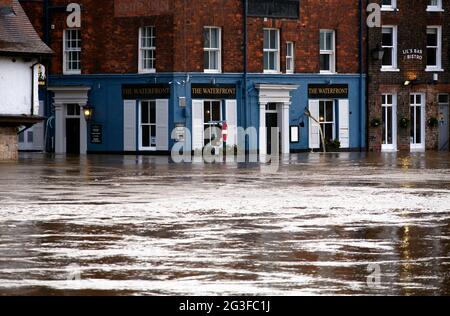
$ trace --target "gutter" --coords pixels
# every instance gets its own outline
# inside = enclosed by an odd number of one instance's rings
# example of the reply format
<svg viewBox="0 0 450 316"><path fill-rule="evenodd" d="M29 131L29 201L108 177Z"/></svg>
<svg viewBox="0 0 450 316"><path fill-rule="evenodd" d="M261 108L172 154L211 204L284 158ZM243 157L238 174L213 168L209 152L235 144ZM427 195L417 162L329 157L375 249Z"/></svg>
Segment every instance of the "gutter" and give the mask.
<svg viewBox="0 0 450 316"><path fill-rule="evenodd" d="M363 139L366 138L366 135L363 135L363 130L362 126L365 119L365 115L363 115L363 112L366 111L366 102L364 102L363 93L363 87L364 89L363 80L364 71L363 66L363 8L364 10L363 4L363 0L358 0L359 11L358 15L359 21L359 28L358 32L359 38L358 52L359 72L359 100L361 108L360 109L359 129L360 141L360 148L362 151L363 145Z"/></svg>

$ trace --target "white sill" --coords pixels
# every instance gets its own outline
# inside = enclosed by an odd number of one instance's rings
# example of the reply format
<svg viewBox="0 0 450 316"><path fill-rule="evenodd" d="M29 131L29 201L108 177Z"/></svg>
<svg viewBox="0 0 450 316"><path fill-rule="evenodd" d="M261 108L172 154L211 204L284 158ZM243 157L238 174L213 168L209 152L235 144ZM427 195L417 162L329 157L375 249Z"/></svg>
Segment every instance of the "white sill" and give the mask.
<svg viewBox="0 0 450 316"><path fill-rule="evenodd" d="M63 75L80 75L81 73L81 71L65 71L64 70Z"/></svg>
<svg viewBox="0 0 450 316"><path fill-rule="evenodd" d="M156 69L150 69L146 70L139 70L139 74L149 74L156 73Z"/></svg>
<svg viewBox="0 0 450 316"><path fill-rule="evenodd" d="M427 72L444 72L444 70L440 68L432 67L428 67L424 70Z"/></svg>
<svg viewBox="0 0 450 316"><path fill-rule="evenodd" d="M281 74L281 73L280 71L272 70L264 70L264 72L262 73L267 74Z"/></svg>
<svg viewBox="0 0 450 316"><path fill-rule="evenodd" d="M337 72L329 71L320 71L320 74L323 75L332 75L337 74Z"/></svg>
<svg viewBox="0 0 450 316"><path fill-rule="evenodd" d="M286 71L286 74L294 74L294 71Z"/></svg>
<svg viewBox="0 0 450 316"><path fill-rule="evenodd" d="M219 70L204 70L204 73L209 74L219 74L222 72Z"/></svg>
<svg viewBox="0 0 450 316"><path fill-rule="evenodd" d="M444 12L444 9L440 8L428 7L426 11L429 12Z"/></svg>
<svg viewBox="0 0 450 316"><path fill-rule="evenodd" d="M397 10L396 8L392 7L381 7L381 11L389 12L393 12Z"/></svg>
<svg viewBox="0 0 450 316"><path fill-rule="evenodd" d="M383 68L383 66L380 71L383 72L400 72L400 69L391 67L387 67Z"/></svg>

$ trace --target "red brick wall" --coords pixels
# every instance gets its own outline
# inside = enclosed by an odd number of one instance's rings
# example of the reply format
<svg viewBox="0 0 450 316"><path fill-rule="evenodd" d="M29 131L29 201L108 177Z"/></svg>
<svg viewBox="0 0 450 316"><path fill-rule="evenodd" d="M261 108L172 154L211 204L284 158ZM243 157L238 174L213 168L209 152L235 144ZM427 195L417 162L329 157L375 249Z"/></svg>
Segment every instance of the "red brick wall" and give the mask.
<svg viewBox="0 0 450 316"><path fill-rule="evenodd" d="M155 16L135 16L148 14L152 7L147 7L142 0L130 0L130 14L121 6L120 16L115 16L115 0L77 0L83 5L82 16L82 72L86 74L101 73L136 73L138 69L138 30L140 26L151 25L156 26L157 48L157 57L156 66L158 72L203 72L203 26L218 26L222 28L222 56L223 72L230 73L243 72L243 9L242 0L168 0L170 10L158 10ZM332 0L320 0L320 6L316 0L302 0L300 20L249 18L248 58L249 72L263 73L263 27L280 27L281 41L281 71L285 71L286 40L294 42L296 51L296 72L319 73L319 29L336 29L337 45L337 72L342 73L358 73L358 2L351 0L340 1ZM51 64L51 73L62 73L62 38L67 12L61 11L52 15L52 23L55 27L51 32L51 48L57 53ZM35 25L39 26L42 21L42 1L23 0L24 7ZM72 0L52 0L52 5L67 5Z"/></svg>
<svg viewBox="0 0 450 316"><path fill-rule="evenodd" d="M450 2L443 0L444 13L426 12L428 0L417 0L412 4L410 0L397 0L398 12L382 12L382 25L398 25L398 64L399 72L381 72L381 61L376 61L371 58L368 69L368 114L369 124L374 119L382 119L381 94L386 93L398 93L397 110L398 120L403 117L410 119L410 105L409 94L415 92L426 93L426 120L438 117L437 93L450 93L450 42L450 27L447 21L450 19ZM425 72L426 64L426 29L428 25L443 25L442 67L445 71L439 73L439 84L433 84L433 73ZM369 151L380 151L382 142L382 129L369 127ZM398 126L398 150L410 151L410 129L403 129ZM438 149L438 130L426 127L426 149ZM423 49L423 60L405 60L402 55L402 49ZM375 49L377 43L381 43L381 28L369 29L369 50ZM409 80L417 78L417 84L404 87L405 80ZM374 0L370 2L379 2Z"/></svg>

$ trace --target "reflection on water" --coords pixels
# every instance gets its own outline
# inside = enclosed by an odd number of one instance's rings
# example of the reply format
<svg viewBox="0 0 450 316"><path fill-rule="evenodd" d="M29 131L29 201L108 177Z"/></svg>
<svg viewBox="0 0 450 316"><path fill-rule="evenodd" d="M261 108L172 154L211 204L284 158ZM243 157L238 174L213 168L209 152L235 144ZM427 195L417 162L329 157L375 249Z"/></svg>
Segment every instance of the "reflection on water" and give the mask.
<svg viewBox="0 0 450 316"><path fill-rule="evenodd" d="M217 294L306 295L342 294L450 295L450 155L433 153L409 155L346 154L310 154L294 155L281 166L278 173L269 175L262 173L259 165L174 165L165 157L104 156L74 157L48 157L38 154L23 154L19 163L0 163L0 294L42 295L165 294L211 295ZM368 284L368 267L373 264L380 267L380 285ZM68 275L80 274L80 279L68 281Z"/></svg>

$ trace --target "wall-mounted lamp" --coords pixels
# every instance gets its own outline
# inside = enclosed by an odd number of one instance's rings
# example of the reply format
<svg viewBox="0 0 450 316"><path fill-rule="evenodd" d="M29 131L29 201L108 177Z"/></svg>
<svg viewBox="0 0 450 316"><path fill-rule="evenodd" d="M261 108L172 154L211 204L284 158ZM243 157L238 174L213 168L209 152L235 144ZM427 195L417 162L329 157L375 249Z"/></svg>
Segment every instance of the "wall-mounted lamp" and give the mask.
<svg viewBox="0 0 450 316"><path fill-rule="evenodd" d="M405 80L404 85L405 87L410 86L411 86L417 83L417 79L410 79L412 80L407 79L409 80Z"/></svg>
<svg viewBox="0 0 450 316"><path fill-rule="evenodd" d="M83 107L83 113L86 120L89 121L91 120L93 116L94 110L90 105L87 105Z"/></svg>
<svg viewBox="0 0 450 316"><path fill-rule="evenodd" d="M381 47L382 46L378 43L376 47L371 51L372 57L375 60L379 61L383 59L385 52L385 50Z"/></svg>

